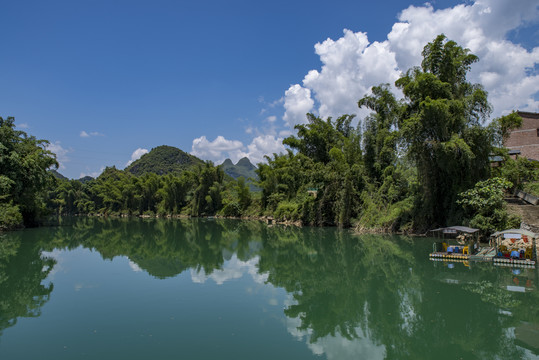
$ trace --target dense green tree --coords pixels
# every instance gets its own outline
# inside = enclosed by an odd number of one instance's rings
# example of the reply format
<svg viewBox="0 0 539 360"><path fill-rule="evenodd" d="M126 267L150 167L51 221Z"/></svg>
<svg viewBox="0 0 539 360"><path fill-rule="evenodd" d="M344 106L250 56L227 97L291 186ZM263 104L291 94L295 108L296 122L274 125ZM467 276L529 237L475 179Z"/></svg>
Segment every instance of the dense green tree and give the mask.
<svg viewBox="0 0 539 360"><path fill-rule="evenodd" d="M489 126L492 132L494 137L493 141L493 145L499 147L497 148L502 148L504 143L507 141L512 130L519 129L522 125L522 119L515 110L509 114L495 119L494 119Z"/></svg>
<svg viewBox="0 0 539 360"><path fill-rule="evenodd" d="M58 164L54 154L47 149L48 142L44 140L39 140L23 131L16 130L13 116L6 119L0 118L0 229L20 225L21 220L27 225L34 225L44 209L44 190L53 181L53 175L46 170Z"/></svg>
<svg viewBox="0 0 539 360"><path fill-rule="evenodd" d="M261 199L262 207L270 211L274 211L281 201L289 201L295 198L301 185L308 177L305 172L305 169L309 169L313 163L311 159L301 153L296 155L291 151L287 151L287 153L278 155L274 154L273 158L266 157L267 164L261 163L257 169L257 173L259 180L257 184L262 190Z"/></svg>
<svg viewBox="0 0 539 360"><path fill-rule="evenodd" d="M216 167L210 162L206 162L204 165L197 168L195 179L195 188L193 192L191 203L191 214L195 216L208 215L213 215L222 208L222 200L221 189L224 179L224 173L220 167Z"/></svg>
<svg viewBox="0 0 539 360"><path fill-rule="evenodd" d="M506 206L504 199L504 191L512 187L512 183L503 178L494 177L487 180L478 182L474 187L460 194L457 203L463 206L468 213L470 220L469 225L473 227L481 230L483 236L487 236L497 230L512 228L518 228L520 225L520 219L516 217L507 215Z"/></svg>
<svg viewBox="0 0 539 360"><path fill-rule="evenodd" d="M444 225L448 219L456 219L459 210L456 205L457 194L471 187L479 180L484 179L488 175L489 163L488 156L491 149L491 135L488 129L481 126L491 112L487 99L487 94L480 85L467 82L466 75L472 65L478 58L443 35L439 35L434 41L426 45L423 51L423 61L420 67L412 68L395 83L404 92L406 104L404 114L398 123L409 154L417 166L419 183L421 187L420 211L416 221L423 219L424 225Z"/></svg>
<svg viewBox="0 0 539 360"><path fill-rule="evenodd" d="M383 182L382 175L385 169L390 166L395 166L397 158L397 144L399 140L398 124L403 106L395 97L391 92L388 84L372 87L372 95L367 95L358 101L358 106L368 108L374 112L365 118L363 138L364 146L364 158L365 170L371 181L378 183Z"/></svg>
<svg viewBox="0 0 539 360"><path fill-rule="evenodd" d="M358 189L362 187L361 166L362 156L359 129L352 127L353 115L344 115L333 121L331 117L325 120L307 113L307 123L296 125L297 135L286 138L282 143L291 148L286 154L276 155L272 158L267 158L269 164L259 164L258 174L259 180L258 186L262 189L262 207L275 215L278 219L299 220L309 224L349 226L358 209Z"/></svg>
<svg viewBox="0 0 539 360"><path fill-rule="evenodd" d="M189 177L185 173L181 176L174 176L170 174L163 178L162 187L159 191L160 192L159 197L162 199L160 205L160 212L166 214L178 214L186 204L186 198L188 190L191 184Z"/></svg>
<svg viewBox="0 0 539 360"><path fill-rule="evenodd" d="M244 178L243 177L239 177L236 183L235 190L237 194L238 200L239 205L241 210L244 211L248 208L252 201L251 193L247 184Z"/></svg>

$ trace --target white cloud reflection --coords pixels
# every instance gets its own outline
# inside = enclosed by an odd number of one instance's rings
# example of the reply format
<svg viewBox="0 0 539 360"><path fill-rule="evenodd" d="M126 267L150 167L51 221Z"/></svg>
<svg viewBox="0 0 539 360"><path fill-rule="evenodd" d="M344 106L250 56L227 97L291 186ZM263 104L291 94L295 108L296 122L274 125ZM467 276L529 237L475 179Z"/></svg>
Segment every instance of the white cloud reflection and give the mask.
<svg viewBox="0 0 539 360"><path fill-rule="evenodd" d="M141 272L142 270L136 263L130 260L129 259L129 263L128 263L130 268L135 272Z"/></svg>
<svg viewBox="0 0 539 360"><path fill-rule="evenodd" d="M310 340L312 333L312 329L300 330L301 320L298 316L297 318L286 318L286 324L288 332L299 341L304 341L310 350L316 355L326 355L327 359L384 359L386 355L386 349L384 345L376 345L370 338L370 334L363 331L359 326L354 329L358 336L357 338L349 339L336 332L334 336L328 335L319 339L312 344ZM285 306L290 306L296 304L291 295L285 301Z"/></svg>
<svg viewBox="0 0 539 360"><path fill-rule="evenodd" d="M212 279L216 284L221 285L227 281L241 278L245 274L249 274L256 283L260 284L264 284L267 280L269 273L262 274L258 273L258 263L260 259L258 255L247 261L243 261L238 259L236 254L233 254L230 260L225 262L222 269L213 271L211 274L207 275L203 269L197 272L196 270L190 269L191 278L194 283L205 283L208 279Z"/></svg>

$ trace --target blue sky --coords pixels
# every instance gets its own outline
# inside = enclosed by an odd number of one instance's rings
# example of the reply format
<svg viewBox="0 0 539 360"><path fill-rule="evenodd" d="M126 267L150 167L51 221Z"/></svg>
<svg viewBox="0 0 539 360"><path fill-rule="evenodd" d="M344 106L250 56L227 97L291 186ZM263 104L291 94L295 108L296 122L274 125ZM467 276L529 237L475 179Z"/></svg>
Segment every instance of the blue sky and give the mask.
<svg viewBox="0 0 539 360"><path fill-rule="evenodd" d="M436 1L426 4L422 1L279 1L265 2L243 1L201 1L186 3L177 1L27 1L0 2L0 42L3 54L0 58L0 117L14 116L18 127L39 138L49 140L61 163L60 172L71 178L98 174L106 165L124 168L128 161L159 145L171 145L218 163L228 157L235 160L247 155L253 162L261 161L264 154L282 151L282 138L292 133L294 125L305 121L305 112L313 112L324 117L352 113L364 116L355 103L373 86L383 82L393 83L399 74L420 61L421 48L437 34L442 32L480 56L481 60L472 71L471 80L483 83L489 92L496 116L515 109L538 112L539 15L538 0L509 2L503 0L459 1Z"/></svg>

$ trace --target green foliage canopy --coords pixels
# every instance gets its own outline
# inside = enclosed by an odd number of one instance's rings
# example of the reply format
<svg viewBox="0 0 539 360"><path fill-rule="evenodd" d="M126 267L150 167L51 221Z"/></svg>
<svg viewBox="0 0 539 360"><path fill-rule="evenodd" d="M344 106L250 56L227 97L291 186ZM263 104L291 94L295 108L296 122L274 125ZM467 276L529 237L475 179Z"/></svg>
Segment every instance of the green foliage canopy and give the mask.
<svg viewBox="0 0 539 360"><path fill-rule="evenodd" d="M0 229L20 225L21 219L26 226L35 224L44 207L43 200L44 189L52 182L52 176L47 170L51 167L58 165L54 154L46 148L48 141L40 140L21 131L15 129L14 118L10 117L4 119L0 117Z"/></svg>
<svg viewBox="0 0 539 360"><path fill-rule="evenodd" d="M491 112L487 99L487 94L480 85L467 82L466 75L472 65L478 58L443 35L439 35L434 41L426 45L423 52L423 60L421 68L412 68L395 83L403 91L406 103L404 113L399 122L399 127L409 155L417 166L419 183L421 187L420 216L429 225L443 224L449 219L458 217L458 210L456 206L457 194L471 187L478 181L487 177L492 136L487 128L481 126Z"/></svg>

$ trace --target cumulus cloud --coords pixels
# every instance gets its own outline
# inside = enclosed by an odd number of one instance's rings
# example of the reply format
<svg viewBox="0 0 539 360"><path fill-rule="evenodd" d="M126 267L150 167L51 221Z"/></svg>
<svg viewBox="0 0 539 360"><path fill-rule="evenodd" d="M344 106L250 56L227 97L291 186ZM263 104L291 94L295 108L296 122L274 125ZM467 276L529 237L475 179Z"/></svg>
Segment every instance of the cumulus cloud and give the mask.
<svg viewBox="0 0 539 360"><path fill-rule="evenodd" d="M301 85L295 84L286 91L284 98L285 112L283 118L285 125L290 127L302 122L306 111L316 111L323 117L354 113L363 116L365 110L358 109L357 101L370 91L370 87L384 83L393 84L402 73L411 67L420 65L422 48L442 32L461 46L468 48L481 59L473 66L469 76L469 81L482 83L489 94L489 99L494 109L493 116L498 116L514 109L536 111L539 107L539 102L535 99L539 90L539 76L536 70L539 59L539 47L529 50L506 39L507 33L539 19L537 0L526 0L515 2L508 2L504 0L478 0L471 3L461 4L451 8L435 10L430 4L408 7L401 12L384 42L369 42L366 33L344 30L343 37L336 40L329 39L315 45L315 52L320 58L322 65L320 70L313 69L306 74Z"/></svg>
<svg viewBox="0 0 539 360"><path fill-rule="evenodd" d="M319 104L318 114L323 117L358 113L357 101L367 92L371 86L386 82L393 83L399 76L395 55L391 51L387 42L381 43L377 42L369 43L367 35L361 32L355 33L349 30L344 30L344 36L336 41L329 39L315 45L315 51L323 64L321 71L311 70L305 77L303 81L304 87L313 91L315 97Z"/></svg>
<svg viewBox="0 0 539 360"><path fill-rule="evenodd" d="M324 118L329 116L336 117L345 114L356 114L361 119L371 111L357 107L357 101L370 92L372 86L389 83L398 98L403 96L394 86L394 82L411 67L420 65L422 48L441 33L478 56L481 60L472 66L468 79L473 83L482 83L489 94L489 100L493 106L493 118L505 114L515 109L535 112L539 110L538 94L539 90L539 47L528 49L507 39L509 32L518 31L533 22L539 21L539 11L537 0L522 0L514 3L504 0L475 0L444 9L436 9L428 3L422 6L410 6L398 14L398 19L384 41L369 41L366 33L343 29L343 36L335 40L330 38L314 45L314 50L321 60L321 68L310 70L304 77L301 83L291 85L280 99L269 103L261 96L258 100L264 107L260 114L264 117L262 131L253 126L246 127L246 133L254 136L249 146L237 140L228 140L221 136L210 142L204 135L193 141L192 154L218 163L229 157L234 162L246 156L254 163L264 162L264 155L285 152L281 139L294 134L294 125L306 123L306 113L311 112ZM282 105L284 109L281 123L269 110Z"/></svg>
<svg viewBox="0 0 539 360"><path fill-rule="evenodd" d="M520 45L508 41L505 37L509 31L525 25L534 18L537 22L539 15L537 2L528 0L516 2L509 2L497 0L479 0L470 5L461 5L441 10L435 10L429 5L422 7L409 7L400 14L399 21L388 35L388 41L392 50L396 53L400 69L404 70L420 63L422 47L438 34L442 33L462 46L468 48L481 59L473 66L469 77L470 81L482 83L489 94L489 99L493 106L495 117L515 109L537 111L539 104L534 98L539 90L539 78L534 69L539 62L539 47L529 51Z"/></svg>
<svg viewBox="0 0 539 360"><path fill-rule="evenodd" d="M133 162L137 160L143 155L149 152L147 151L149 150L142 148L138 148L132 153L131 158L126 164L126 166L128 166Z"/></svg>
<svg viewBox="0 0 539 360"><path fill-rule="evenodd" d="M105 168L105 166L101 166L99 170L98 171L94 171L92 172L88 167L87 170L89 172L81 172L79 176L79 178L83 178L84 177L89 176L93 178L97 178L103 171Z"/></svg>
<svg viewBox="0 0 539 360"><path fill-rule="evenodd" d="M285 93L285 97L284 104L285 112L283 119L288 126L292 128L297 124L301 124L306 122L306 113L311 112L314 105L314 101L311 97L311 90L303 87L297 84L291 86Z"/></svg>
<svg viewBox="0 0 539 360"><path fill-rule="evenodd" d="M222 136L218 136L214 141L209 141L206 136L202 136L193 140L191 154L200 158L207 160L211 160L215 162L220 162L224 160L228 157L235 158L244 154L241 149L245 147L242 142L237 140L227 140Z"/></svg>
<svg viewBox="0 0 539 360"><path fill-rule="evenodd" d="M272 153L277 153L277 154L285 152L285 149L282 143L283 138L272 136L274 135L261 135L254 138L248 146L248 151L247 156L253 164L265 162L264 156L274 154Z"/></svg>
<svg viewBox="0 0 539 360"><path fill-rule="evenodd" d="M58 141L57 141L53 143L49 143L46 147L46 149L56 154L56 158L59 164L59 169L65 169L65 163L69 162L68 154L71 150L62 147L60 142Z"/></svg>
<svg viewBox="0 0 539 360"><path fill-rule="evenodd" d="M234 163L246 156L254 164L265 161L263 155L284 152L284 146L281 144L283 139L270 134L256 136L249 145L245 146L240 140L229 140L219 135L215 140L209 141L205 135L193 140L191 154L203 159L213 161L216 163L222 163L226 158L230 158Z"/></svg>

